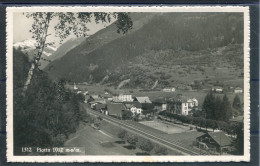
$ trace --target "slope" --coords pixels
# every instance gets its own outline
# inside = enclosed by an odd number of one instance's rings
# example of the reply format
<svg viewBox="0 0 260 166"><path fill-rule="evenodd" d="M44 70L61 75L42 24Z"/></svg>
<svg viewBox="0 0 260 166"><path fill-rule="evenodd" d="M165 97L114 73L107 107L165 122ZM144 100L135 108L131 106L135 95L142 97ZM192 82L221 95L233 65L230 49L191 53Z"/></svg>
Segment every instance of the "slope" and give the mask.
<svg viewBox="0 0 260 166"><path fill-rule="evenodd" d="M135 13L136 20L143 24L126 35L115 35L115 25L112 25L107 28L106 33L99 32L68 53L62 58L52 62L49 66L48 72L53 79L63 77L78 82L98 83L102 81L104 77L109 77L105 83L113 86L126 79L131 79L129 87L152 87L155 81L160 79L159 86L163 87L171 85L182 84L192 82L196 79L204 79L216 72L215 68L221 68L227 70L227 67L232 67L232 69L241 68L243 64L243 20L242 14L220 13L168 13L166 14L158 13L144 16L139 13ZM193 75L190 80L184 80L172 78L181 75L186 78ZM191 73L198 70L197 74ZM223 74L223 79L227 76ZM169 69L175 69L173 72ZM145 18L150 15L149 19ZM167 79L168 77L173 79Z"/></svg>

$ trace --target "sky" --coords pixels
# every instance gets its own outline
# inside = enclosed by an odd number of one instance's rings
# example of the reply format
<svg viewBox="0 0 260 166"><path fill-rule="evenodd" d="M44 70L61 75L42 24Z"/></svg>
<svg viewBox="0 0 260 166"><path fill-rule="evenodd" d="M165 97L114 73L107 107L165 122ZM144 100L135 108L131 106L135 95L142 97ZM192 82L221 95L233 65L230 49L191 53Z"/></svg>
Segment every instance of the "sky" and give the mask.
<svg viewBox="0 0 260 166"><path fill-rule="evenodd" d="M31 28L33 21L33 19L31 18L27 18L23 13L19 12L20 13L16 12L18 13L14 13L13 18L13 42L15 43L23 41L28 39L32 39L32 33L28 32ZM55 46L57 47L60 45L59 41L60 41L58 37L55 37L55 32L54 27L57 20L53 19L50 23L50 26L48 30L49 34L51 34L51 35L47 37L47 42L55 42ZM108 23L101 23L97 24L94 22L90 23L88 23L88 28L90 29L89 34L89 35L93 34L109 25ZM71 38L75 38L75 36L74 35L70 35L65 41ZM114 20L110 23L111 24Z"/></svg>

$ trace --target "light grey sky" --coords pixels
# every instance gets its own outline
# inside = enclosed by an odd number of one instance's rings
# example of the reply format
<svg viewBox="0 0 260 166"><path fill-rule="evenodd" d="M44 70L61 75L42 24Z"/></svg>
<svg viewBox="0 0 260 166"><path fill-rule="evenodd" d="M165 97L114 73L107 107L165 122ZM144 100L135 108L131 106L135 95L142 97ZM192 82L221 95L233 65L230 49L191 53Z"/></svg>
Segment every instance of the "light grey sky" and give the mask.
<svg viewBox="0 0 260 166"><path fill-rule="evenodd" d="M32 18L28 18L20 12L18 14L18 12L13 14L13 41L14 43L22 41L28 39L32 39L32 35L29 31L31 28L33 21L33 19ZM47 39L48 42L55 42L55 47L59 46L59 41L60 41L58 37L55 37L54 25L56 24L55 21L55 19L54 19L50 22L50 26L48 30L49 34L51 34ZM97 24L93 21L87 25L90 30L89 33L90 35L95 33L100 30L109 25L108 23L101 23ZM74 37L76 36L72 35L68 37L67 40L71 38L76 38ZM114 20L111 22L112 23Z"/></svg>

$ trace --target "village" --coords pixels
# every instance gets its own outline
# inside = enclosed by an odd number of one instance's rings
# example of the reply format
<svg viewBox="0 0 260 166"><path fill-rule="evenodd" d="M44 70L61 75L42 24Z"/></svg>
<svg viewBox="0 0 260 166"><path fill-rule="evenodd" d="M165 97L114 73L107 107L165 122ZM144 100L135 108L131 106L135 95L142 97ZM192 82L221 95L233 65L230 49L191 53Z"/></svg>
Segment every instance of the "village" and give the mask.
<svg viewBox="0 0 260 166"><path fill-rule="evenodd" d="M160 91L171 94L172 97L160 97L151 99L147 96L135 96L131 94L113 94L108 90L106 90L102 93L94 93L90 94L88 90L83 88L79 88L74 82L73 88L72 88L75 93L84 95L84 103L93 111L103 116L111 117L123 121L135 121L132 123L145 125L154 129L162 131L168 134L186 134L185 137L189 137L189 134L195 133L196 137L191 136L188 144L194 148L209 154L231 154L234 149L234 139L237 137L236 134L231 134L223 128L223 130L216 122L213 126L210 120L207 125L202 125L198 121L198 125L193 122L197 118L192 116L197 112L201 112L199 107L199 103L204 101L199 101L194 97L188 97L176 92L176 88L165 88ZM239 125L243 124L243 116L234 116L230 121L231 124ZM223 88L219 87L212 87L211 91L217 94L223 93ZM242 94L243 92L242 88L233 88L233 94ZM92 125L95 129L99 130L99 126Z"/></svg>

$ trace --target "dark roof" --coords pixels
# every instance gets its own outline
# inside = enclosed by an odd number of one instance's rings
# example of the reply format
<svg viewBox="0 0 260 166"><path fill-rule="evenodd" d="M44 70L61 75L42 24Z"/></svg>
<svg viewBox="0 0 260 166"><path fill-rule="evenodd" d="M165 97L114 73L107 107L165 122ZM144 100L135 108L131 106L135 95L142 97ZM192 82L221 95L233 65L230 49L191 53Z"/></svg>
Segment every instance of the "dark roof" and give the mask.
<svg viewBox="0 0 260 166"><path fill-rule="evenodd" d="M222 146L227 146L231 145L231 141L229 137L226 136L224 132L209 132L208 134L219 146L224 147Z"/></svg>
<svg viewBox="0 0 260 166"><path fill-rule="evenodd" d="M141 105L141 107L138 106L138 108L147 109L153 109L154 108L154 104L152 103L140 103ZM137 106L136 105L136 107L137 107Z"/></svg>
<svg viewBox="0 0 260 166"><path fill-rule="evenodd" d="M105 109L106 108L106 104L96 104L95 108L98 110L101 109Z"/></svg>
<svg viewBox="0 0 260 166"><path fill-rule="evenodd" d="M133 105L138 108L142 108L142 104L136 101L135 102L134 100Z"/></svg>
<svg viewBox="0 0 260 166"><path fill-rule="evenodd" d="M107 104L107 107L109 114L114 115L121 115L123 110L126 110L125 106L121 103L116 103L118 104Z"/></svg>
<svg viewBox="0 0 260 166"><path fill-rule="evenodd" d="M158 104L165 104L166 103L165 99L161 98L158 98L154 100L151 102Z"/></svg>

